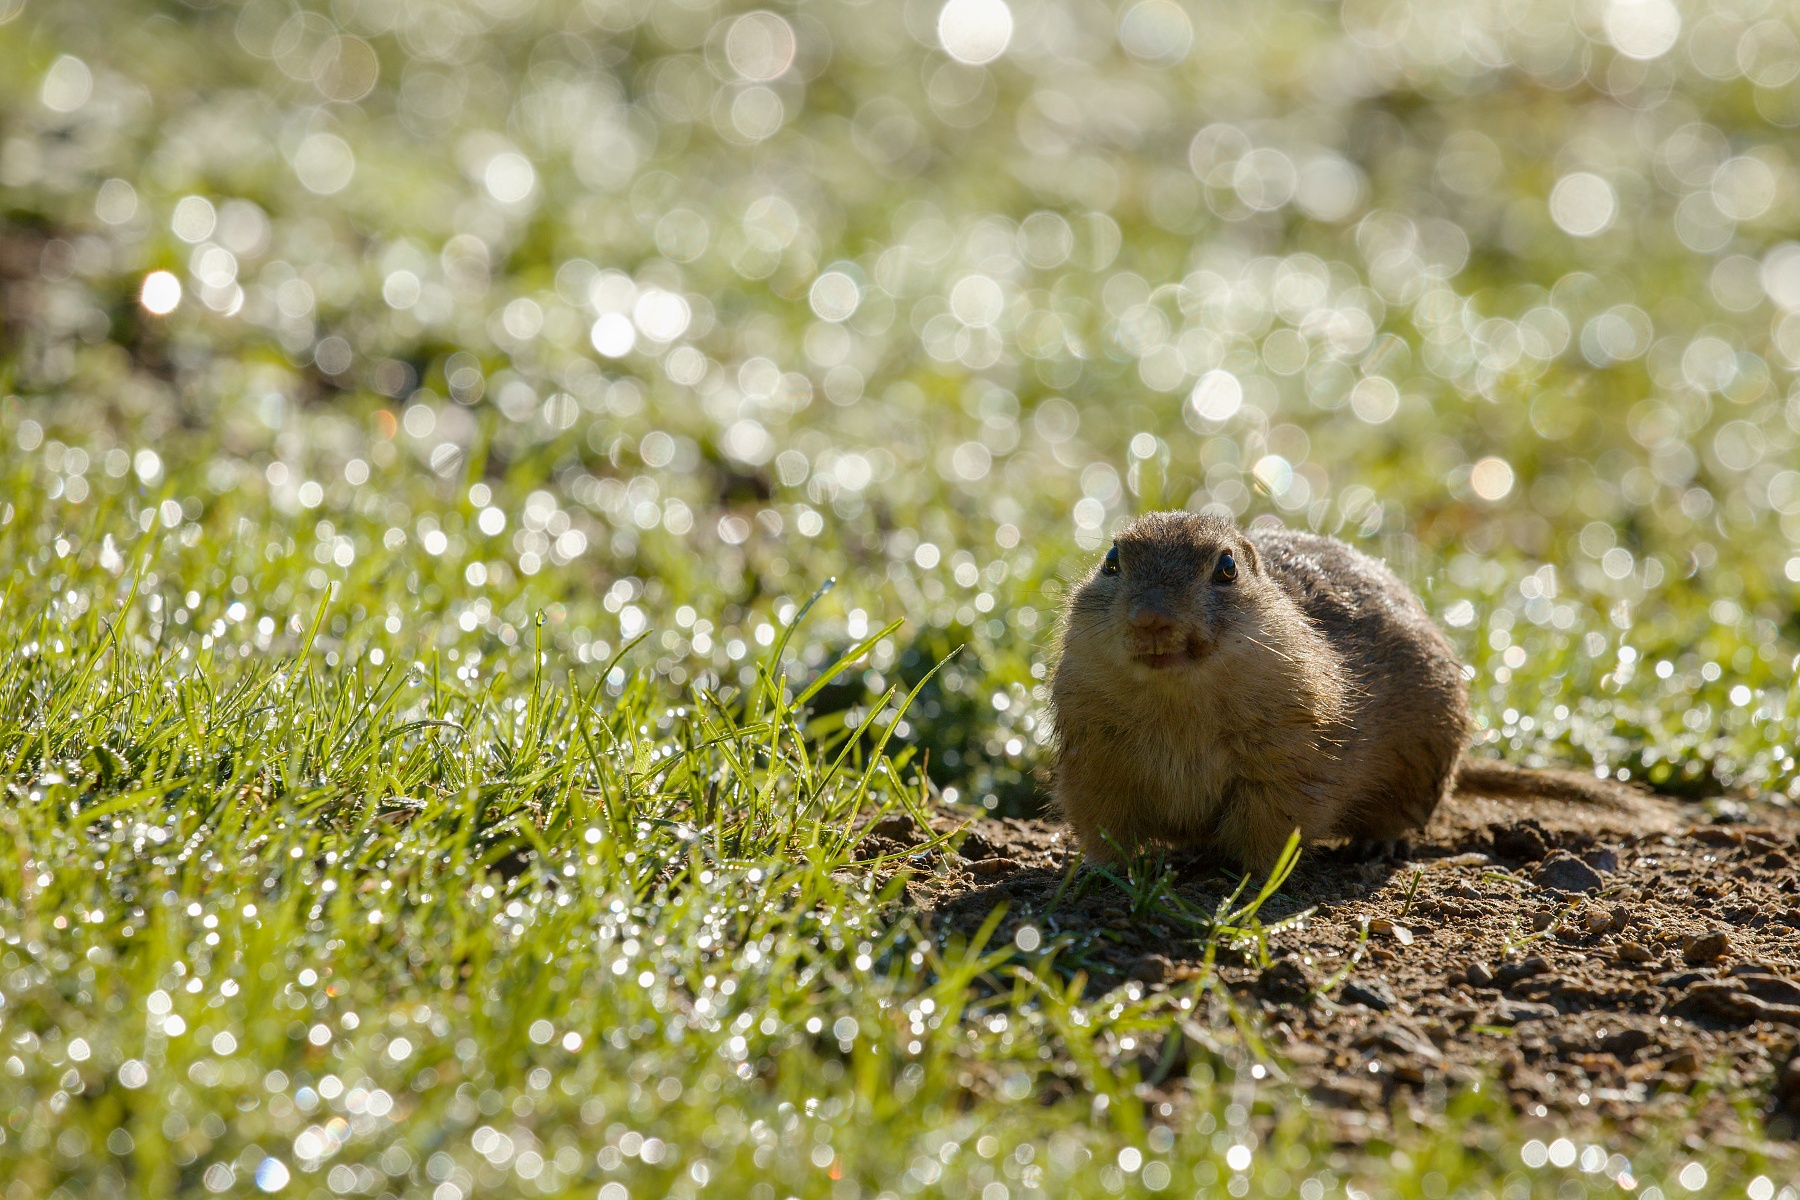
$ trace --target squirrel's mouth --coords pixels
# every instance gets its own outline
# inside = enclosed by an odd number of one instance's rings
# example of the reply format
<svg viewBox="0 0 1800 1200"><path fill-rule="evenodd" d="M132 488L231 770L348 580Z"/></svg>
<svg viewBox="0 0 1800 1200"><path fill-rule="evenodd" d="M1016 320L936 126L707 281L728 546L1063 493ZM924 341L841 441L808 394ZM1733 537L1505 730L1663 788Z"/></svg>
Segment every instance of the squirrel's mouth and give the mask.
<svg viewBox="0 0 1800 1200"><path fill-rule="evenodd" d="M1135 662L1155 670L1165 670L1198 662L1205 656L1209 646L1199 638L1191 635L1171 642L1164 640L1139 646L1128 646L1128 651Z"/></svg>
<svg viewBox="0 0 1800 1200"><path fill-rule="evenodd" d="M1134 655L1135 661L1150 668L1159 670L1171 668L1192 660L1184 649L1165 653L1142 653Z"/></svg>

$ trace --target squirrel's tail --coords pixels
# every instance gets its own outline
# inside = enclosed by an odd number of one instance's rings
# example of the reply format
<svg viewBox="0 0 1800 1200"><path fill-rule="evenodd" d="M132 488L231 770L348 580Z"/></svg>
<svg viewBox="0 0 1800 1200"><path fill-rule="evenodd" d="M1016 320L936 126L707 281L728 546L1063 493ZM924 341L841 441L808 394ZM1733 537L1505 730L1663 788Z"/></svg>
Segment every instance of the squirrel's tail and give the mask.
<svg viewBox="0 0 1800 1200"><path fill-rule="evenodd" d="M1641 799L1645 794L1642 788L1575 770L1526 768L1492 759L1479 759L1466 756L1459 761L1455 779L1455 789L1489 796L1524 797L1592 803L1615 804Z"/></svg>

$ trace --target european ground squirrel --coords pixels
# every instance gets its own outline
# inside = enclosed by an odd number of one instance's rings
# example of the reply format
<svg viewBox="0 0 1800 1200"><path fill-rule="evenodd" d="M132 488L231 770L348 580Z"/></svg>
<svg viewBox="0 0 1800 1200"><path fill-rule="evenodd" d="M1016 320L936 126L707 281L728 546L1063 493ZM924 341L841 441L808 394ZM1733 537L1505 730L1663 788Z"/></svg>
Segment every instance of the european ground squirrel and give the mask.
<svg viewBox="0 0 1800 1200"><path fill-rule="evenodd" d="M1304 840L1389 841L1423 826L1459 776L1479 792L1582 796L1608 786L1564 772L1532 772L1498 763L1461 761L1470 727L1465 681L1454 652L1412 592L1385 565L1333 538L1279 528L1238 529L1230 521L1181 511L1143 515L1118 534L1103 560L1069 595L1052 686L1057 748L1052 795L1088 858L1110 862L1152 843L1211 848L1249 868L1268 869L1297 827Z"/></svg>

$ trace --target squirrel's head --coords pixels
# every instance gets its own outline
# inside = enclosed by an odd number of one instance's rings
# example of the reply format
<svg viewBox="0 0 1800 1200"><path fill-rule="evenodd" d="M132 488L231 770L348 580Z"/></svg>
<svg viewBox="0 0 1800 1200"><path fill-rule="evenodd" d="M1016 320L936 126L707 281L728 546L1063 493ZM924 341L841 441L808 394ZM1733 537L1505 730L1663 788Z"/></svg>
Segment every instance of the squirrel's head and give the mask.
<svg viewBox="0 0 1800 1200"><path fill-rule="evenodd" d="M1118 533L1104 557L1070 595L1063 634L1064 669L1076 658L1095 666L1114 666L1141 678L1158 678L1203 667L1236 633L1254 638L1265 623L1258 615L1291 603L1269 575L1252 543L1229 520L1185 512L1157 512L1142 516Z"/></svg>

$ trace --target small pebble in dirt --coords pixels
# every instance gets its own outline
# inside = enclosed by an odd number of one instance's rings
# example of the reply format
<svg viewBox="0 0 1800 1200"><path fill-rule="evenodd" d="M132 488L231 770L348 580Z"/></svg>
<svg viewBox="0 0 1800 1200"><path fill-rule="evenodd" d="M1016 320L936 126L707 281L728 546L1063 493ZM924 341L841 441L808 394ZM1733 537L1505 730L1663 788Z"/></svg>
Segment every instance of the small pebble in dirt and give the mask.
<svg viewBox="0 0 1800 1200"><path fill-rule="evenodd" d="M999 851L981 834L970 831L965 837L957 852L965 859L977 860L995 857Z"/></svg>
<svg viewBox="0 0 1800 1200"><path fill-rule="evenodd" d="M1524 1021L1553 1019L1559 1015L1559 1010L1552 1005L1508 1000L1503 998L1496 1004L1493 1015L1493 1024L1511 1026Z"/></svg>
<svg viewBox="0 0 1800 1200"><path fill-rule="evenodd" d="M1127 971L1127 978L1141 983L1153 985L1164 983L1173 971L1173 962L1162 954L1146 954L1132 962Z"/></svg>
<svg viewBox="0 0 1800 1200"><path fill-rule="evenodd" d="M1315 986L1303 967L1297 960L1290 958L1277 961L1262 971L1258 977L1255 986L1259 995L1275 1003L1290 1004L1304 1003L1310 999Z"/></svg>
<svg viewBox="0 0 1800 1200"><path fill-rule="evenodd" d="M1765 966L1754 964L1731 969L1727 974L1741 979L1744 989L1758 998L1772 1003L1800 1007L1800 985Z"/></svg>
<svg viewBox="0 0 1800 1200"><path fill-rule="evenodd" d="M1387 1012L1394 1008L1397 1002L1395 995L1383 982L1370 979L1351 979L1343 988L1340 994L1340 1002L1347 1004L1361 1004L1379 1012Z"/></svg>
<svg viewBox="0 0 1800 1200"><path fill-rule="evenodd" d="M1573 855L1560 851L1545 859L1535 872L1534 879L1541 887L1566 893L1584 893L1599 889L1604 882L1600 874L1592 867Z"/></svg>
<svg viewBox="0 0 1800 1200"><path fill-rule="evenodd" d="M1548 843L1541 827L1531 820L1504 827L1495 826L1493 830L1495 853L1502 858L1528 862L1542 859L1548 851Z"/></svg>
<svg viewBox="0 0 1800 1200"><path fill-rule="evenodd" d="M1375 933L1392 937L1403 945L1412 945L1414 938L1411 929L1388 918L1376 918L1370 922L1370 930Z"/></svg>
<svg viewBox="0 0 1800 1200"><path fill-rule="evenodd" d="M1637 1053L1650 1046L1654 1040L1651 1034L1645 1030L1637 1028L1628 1028L1603 1036L1598 1046L1602 1052L1611 1054L1622 1062L1629 1062Z"/></svg>
<svg viewBox="0 0 1800 1200"><path fill-rule="evenodd" d="M993 879L1002 878L1014 873L1020 869L1020 864L1010 859L996 857L979 859L966 865L966 869L979 878Z"/></svg>
<svg viewBox="0 0 1800 1200"><path fill-rule="evenodd" d="M1617 851L1611 847L1601 847L1587 853L1583 856L1585 861L1596 870L1603 873L1618 871L1620 863Z"/></svg>
<svg viewBox="0 0 1800 1200"><path fill-rule="evenodd" d="M1714 962L1727 954L1731 948L1728 935L1724 932L1716 930L1702 935L1684 937L1682 943L1683 960L1691 965Z"/></svg>
<svg viewBox="0 0 1800 1200"><path fill-rule="evenodd" d="M1679 991L1697 982L1710 979L1717 973L1710 969L1695 970L1672 972L1656 977L1654 982L1658 987L1668 991Z"/></svg>
<svg viewBox="0 0 1800 1200"><path fill-rule="evenodd" d="M1666 1008L1669 1013L1691 1018L1696 1017L1742 1026L1758 1020L1772 1019L1794 1024L1789 1018L1800 1018L1800 1010L1778 1004L1771 1004L1749 992L1738 980L1704 980L1695 983L1680 997Z"/></svg>
<svg viewBox="0 0 1800 1200"><path fill-rule="evenodd" d="M870 832L876 835L891 838L909 845L914 843L916 827L912 818L906 814L894 814L882 818L874 822L870 827Z"/></svg>
<svg viewBox="0 0 1800 1200"><path fill-rule="evenodd" d="M1593 909L1584 914L1582 925L1589 934L1598 934L1610 931L1613 924L1612 914L1601 910Z"/></svg>
<svg viewBox="0 0 1800 1200"><path fill-rule="evenodd" d="M1540 956L1531 956L1521 961L1502 965L1494 974L1493 985L1503 989L1526 979L1551 972L1551 967L1547 960Z"/></svg>
<svg viewBox="0 0 1800 1200"><path fill-rule="evenodd" d="M1664 1070L1674 1074L1687 1075L1695 1074L1700 1068L1700 1058L1695 1050L1688 1048L1677 1051L1664 1060L1662 1065Z"/></svg>
<svg viewBox="0 0 1800 1200"><path fill-rule="evenodd" d="M1639 964L1645 964L1659 961L1659 956L1638 942L1628 941L1620 945L1618 953L1620 959L1627 962Z"/></svg>
<svg viewBox="0 0 1800 1200"><path fill-rule="evenodd" d="M1800 1112L1800 1052L1797 1052L1783 1067L1779 1073L1773 1091L1774 1097L1779 1106L1791 1114Z"/></svg>
<svg viewBox="0 0 1800 1200"><path fill-rule="evenodd" d="M1484 988L1492 986L1494 982L1494 975L1492 969L1483 961L1476 960L1470 962L1463 968L1462 975L1469 985L1478 988Z"/></svg>

